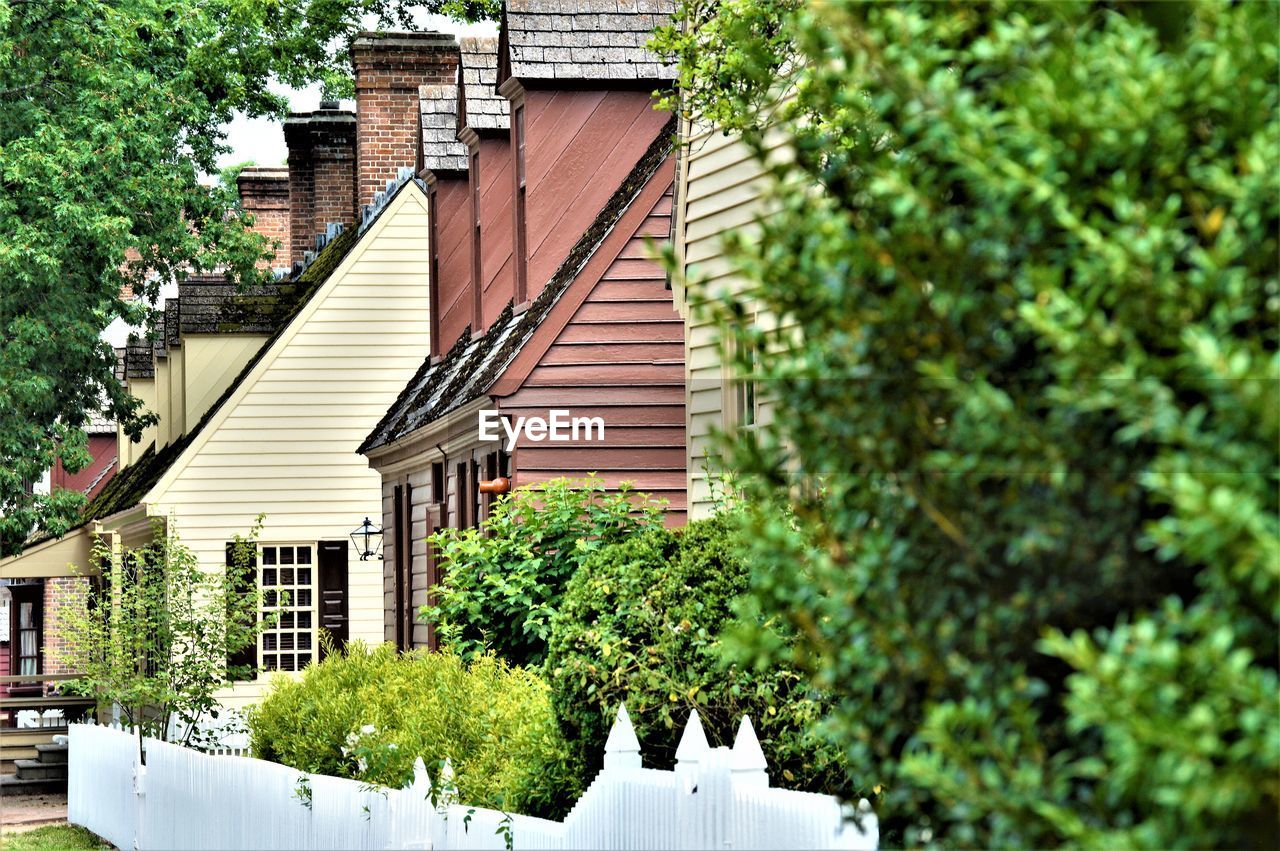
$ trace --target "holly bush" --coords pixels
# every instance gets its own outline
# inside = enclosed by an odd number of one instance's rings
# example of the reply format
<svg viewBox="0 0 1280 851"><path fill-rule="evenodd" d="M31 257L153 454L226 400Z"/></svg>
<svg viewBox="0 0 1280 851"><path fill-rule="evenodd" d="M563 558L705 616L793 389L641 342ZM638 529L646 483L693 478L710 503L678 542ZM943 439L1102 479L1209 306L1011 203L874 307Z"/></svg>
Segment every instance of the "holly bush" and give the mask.
<svg viewBox="0 0 1280 851"><path fill-rule="evenodd" d="M834 699L826 728L848 756L855 784L874 792L887 843L974 846L1221 847L1280 843L1280 724L1276 634L1280 610L1280 79L1274 3L812 4L788 1L688 3L657 41L679 64L682 106L743 135L766 175L765 216L750 239L727 240L743 286L730 296L688 280L694 309L709 311L772 407L771 419L724 449L749 504L752 594L763 612L786 620L800 637L792 647L767 643L750 649L800 669ZM780 333L745 320L756 308L776 318Z"/></svg>
<svg viewBox="0 0 1280 851"><path fill-rule="evenodd" d="M806 685L798 670L784 666L756 667L725 662L721 634L734 627L733 602L748 588L748 564L740 557L736 514L727 514L673 531L658 526L593 552L571 579L553 623L545 668L560 729L590 774L600 766L603 745L620 703L625 703L640 741L646 765L670 769L680 737L692 709L697 709L711 743L730 745L743 714L751 716L776 785L818 791L836 791L845 773L837 750L824 742L815 731L824 711L823 696Z"/></svg>
<svg viewBox="0 0 1280 851"><path fill-rule="evenodd" d="M422 608L421 619L437 624L441 643L468 659L492 650L513 664L536 665L544 659L551 618L559 603L565 585L583 560L599 548L661 523L661 503L635 492L626 482L610 492L598 476L579 480L560 478L519 489L494 501L490 514L477 529L441 529L427 540L436 550L442 581L432 589L436 601Z"/></svg>

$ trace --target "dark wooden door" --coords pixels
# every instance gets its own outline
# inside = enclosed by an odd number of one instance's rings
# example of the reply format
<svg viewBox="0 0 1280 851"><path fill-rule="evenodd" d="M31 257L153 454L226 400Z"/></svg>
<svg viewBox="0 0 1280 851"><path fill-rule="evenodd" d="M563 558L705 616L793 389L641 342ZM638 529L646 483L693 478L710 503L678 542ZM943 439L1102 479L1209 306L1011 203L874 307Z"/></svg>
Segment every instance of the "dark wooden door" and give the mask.
<svg viewBox="0 0 1280 851"><path fill-rule="evenodd" d="M328 632L335 648L344 649L349 638L348 542L344 541L320 541L319 546L319 556L318 560L320 591L320 609L321 627Z"/></svg>

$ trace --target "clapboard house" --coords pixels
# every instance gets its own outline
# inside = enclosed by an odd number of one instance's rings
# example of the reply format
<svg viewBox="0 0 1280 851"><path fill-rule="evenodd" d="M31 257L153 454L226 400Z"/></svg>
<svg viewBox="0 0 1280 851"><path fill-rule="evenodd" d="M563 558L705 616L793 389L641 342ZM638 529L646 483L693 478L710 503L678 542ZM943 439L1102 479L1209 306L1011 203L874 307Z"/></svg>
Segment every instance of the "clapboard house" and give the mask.
<svg viewBox="0 0 1280 851"><path fill-rule="evenodd" d="M669 500L668 522L682 524L686 507L683 327L652 245L669 239L674 167L672 117L656 109L652 92L669 84L675 74L644 46L662 16L636 10L602 13L587 0L580 3L509 2L497 44L463 42L460 84L456 91L456 139L427 130L444 125L449 93L423 90L423 158L436 216L431 297L439 306L436 342L421 367L359 449L383 476L386 636L403 648L434 644L434 636L415 616L438 577L426 537L438 528L476 526L499 493L561 476L580 477L597 472L611 487L628 480L639 490ZM564 441L530 428L509 443L505 427L560 418Z"/></svg>
<svg viewBox="0 0 1280 851"><path fill-rule="evenodd" d="M414 177L420 87L457 79L458 46L450 35L361 35L352 46L358 96L355 114L328 103L314 113L292 115L286 122L288 174L254 175L255 182L271 180L271 216L259 214L258 225L282 243L276 261L292 260L287 274L272 285L242 293L220 276L191 276L167 304L154 341L134 341L125 353L121 380L159 419L136 443L120 434L118 472L86 507L82 524L60 538L34 542L20 555L0 562L0 576L66 588L82 606L98 567L89 556L95 539L105 539L112 548L133 547L152 539L156 522L176 530L206 569L221 569L228 557L228 544L264 515L256 572L266 608L281 617L240 660L267 672L295 672L319 658L324 634L340 645L349 640L381 641L383 634L383 569L375 551L368 558L353 530L381 513L382 478L353 452L416 372L430 343L430 214L426 184ZM266 676L230 685L219 697L229 706L241 706L260 697ZM59 635L54 612L36 612L32 642L51 650ZM36 672L53 677L52 653L40 653ZM287 227L279 186L288 182Z"/></svg>

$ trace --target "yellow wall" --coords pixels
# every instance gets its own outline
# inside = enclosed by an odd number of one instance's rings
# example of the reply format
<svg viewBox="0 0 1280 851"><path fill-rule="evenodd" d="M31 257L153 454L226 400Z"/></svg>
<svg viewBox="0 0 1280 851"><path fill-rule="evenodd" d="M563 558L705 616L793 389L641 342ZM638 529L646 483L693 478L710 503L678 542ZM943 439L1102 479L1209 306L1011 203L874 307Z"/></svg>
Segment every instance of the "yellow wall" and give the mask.
<svg viewBox="0 0 1280 851"><path fill-rule="evenodd" d="M167 357L154 358L155 370L155 383L157 403L156 412L160 418L157 427L157 448L163 448L175 437L172 433L172 418L169 410L171 394L171 376L169 363Z"/></svg>
<svg viewBox="0 0 1280 851"><path fill-rule="evenodd" d="M180 537L211 568L225 563L225 543L248 530L258 512L266 513L262 543L311 543L344 539L367 516L376 519L381 515L381 477L355 451L416 371L429 349L428 303L429 231L425 197L415 184L405 188L240 385L146 499L154 515L171 516ZM383 637L383 588L382 561L363 562L349 549L349 605L351 638L380 643ZM188 375L209 374L198 356L213 339L183 343ZM260 696L264 680L238 685L225 697L229 705L242 705Z"/></svg>
<svg viewBox="0 0 1280 851"><path fill-rule="evenodd" d="M137 460L155 440L158 432L157 426L152 426L144 430L140 442L133 442L118 425L117 430L117 446L120 469ZM143 379L134 378L127 381L128 391L140 400L142 412L157 412L156 380L152 378Z"/></svg>
<svg viewBox="0 0 1280 851"><path fill-rule="evenodd" d="M170 440L176 440L186 433L185 403L186 395L185 357L183 348L171 346L168 350L167 357L169 368L170 389L166 411L161 412L162 417L167 415L170 421L169 428Z"/></svg>
<svg viewBox="0 0 1280 851"><path fill-rule="evenodd" d="M742 287L723 251L723 236L730 231L752 232L755 218L764 211L761 195L763 169L742 142L719 131L685 124L682 135L680 182L676 215L676 248L678 261L683 265L688 285L676 285L676 303L686 323L686 415L690 519L707 516L714 511L713 484L720 468L713 431L719 429L728 431L736 426L730 370L716 330L695 307L698 300L720 291L735 292ZM757 321L768 323L771 318L761 315ZM766 405L760 416L768 418Z"/></svg>
<svg viewBox="0 0 1280 851"><path fill-rule="evenodd" d="M226 390L261 347L268 337L258 334L184 334L183 339L184 364L183 415L187 428L194 428L209 409Z"/></svg>

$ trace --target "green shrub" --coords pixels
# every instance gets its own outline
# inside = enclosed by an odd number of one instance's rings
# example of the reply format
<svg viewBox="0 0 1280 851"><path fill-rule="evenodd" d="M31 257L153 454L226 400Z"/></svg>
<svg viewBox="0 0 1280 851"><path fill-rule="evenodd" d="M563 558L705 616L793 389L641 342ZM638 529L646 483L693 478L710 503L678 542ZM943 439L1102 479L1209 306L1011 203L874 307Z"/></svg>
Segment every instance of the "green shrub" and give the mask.
<svg viewBox="0 0 1280 851"><path fill-rule="evenodd" d="M823 745L815 730L824 708L818 696L805 686L797 672L783 665L757 671L723 662L720 633L733 623L732 605L748 586L748 568L737 552L736 517L723 515L673 531L656 527L594 552L570 582L554 622L546 668L553 692L553 705L563 732L584 765L595 769L619 703L625 702L640 740L647 765L671 767L678 740L691 710L697 708L712 744L731 744L742 714L751 715L776 783L790 787L833 791L844 773L834 749Z"/></svg>
<svg viewBox="0 0 1280 851"><path fill-rule="evenodd" d="M726 451L753 508L753 592L764 611L795 624L803 668L834 697L829 727L866 783L885 786L877 807L886 843L954 847L1277 847L1280 774L1276 625L1280 612L1280 323L1280 74L1274 3L802 3L791 0L689 2L663 38L680 61L681 105L738 124L769 166L768 220L730 242L736 294L722 304L697 281L687 291L714 309L742 369L767 386L772 416ZM758 105L779 102L773 83L791 90L766 138ZM741 320L756 309L773 320L755 325ZM787 155L762 156L777 141Z"/></svg>
<svg viewBox="0 0 1280 851"><path fill-rule="evenodd" d="M579 769L572 763L551 712L548 687L533 671L512 667L488 654L466 663L456 654L419 651L401 655L389 644L370 649L355 641L344 654L334 654L305 670L300 680L276 676L265 699L247 715L255 755L312 773L351 778L398 788L409 782L415 757L422 756L434 781L446 756L453 762L461 802L537 815L558 816L577 798Z"/></svg>
<svg viewBox="0 0 1280 851"><path fill-rule="evenodd" d="M641 530L661 525L661 503L633 492L626 482L613 492L606 492L603 480L594 476L581 480L561 478L518 490L496 501L480 529L443 529L428 539L437 549L443 583L435 588L436 605L423 607L422 619L437 624L442 644L469 659L490 650L514 664L535 665L545 657L550 617L558 605L565 584L585 558L599 548L624 539Z"/></svg>

